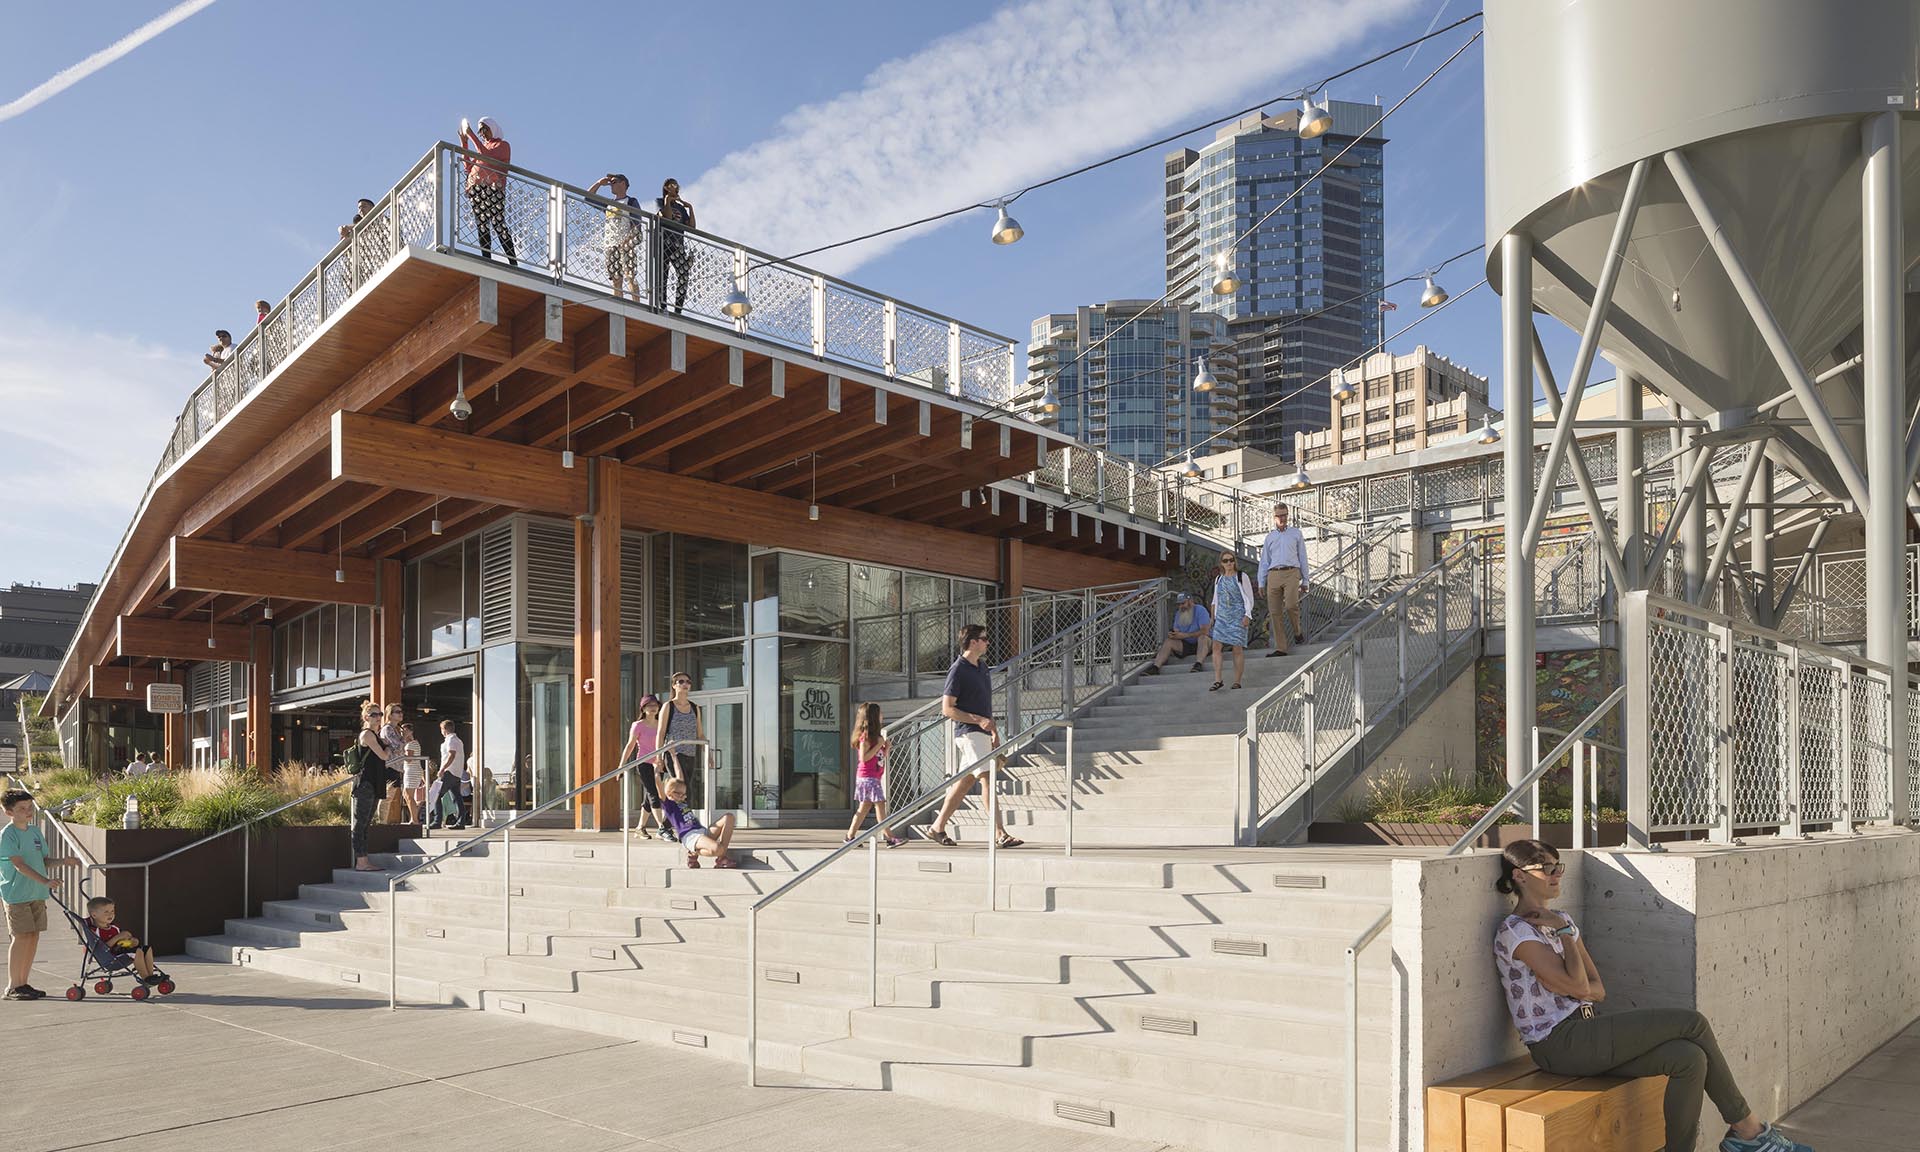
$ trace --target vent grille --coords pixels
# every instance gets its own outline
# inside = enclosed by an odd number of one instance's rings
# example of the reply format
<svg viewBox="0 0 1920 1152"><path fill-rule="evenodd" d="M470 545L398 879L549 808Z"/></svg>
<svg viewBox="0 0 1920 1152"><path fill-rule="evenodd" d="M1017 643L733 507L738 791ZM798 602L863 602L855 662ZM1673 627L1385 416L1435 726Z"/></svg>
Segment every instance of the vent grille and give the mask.
<svg viewBox="0 0 1920 1152"><path fill-rule="evenodd" d="M1326 889L1326 876L1316 874L1299 874L1275 873L1272 878L1274 887L1288 889Z"/></svg>
<svg viewBox="0 0 1920 1152"><path fill-rule="evenodd" d="M1173 1035L1197 1036L1197 1022L1192 1019L1150 1015L1141 1018L1141 1027L1143 1031Z"/></svg>
<svg viewBox="0 0 1920 1152"><path fill-rule="evenodd" d="M361 982L361 974L356 971L341 971L338 976L342 982L357 984Z"/></svg>
<svg viewBox="0 0 1920 1152"><path fill-rule="evenodd" d="M1114 1122L1112 1110L1065 1101L1056 1100L1053 1107L1054 1115L1058 1118L1071 1121L1105 1127L1112 1127Z"/></svg>
<svg viewBox="0 0 1920 1152"><path fill-rule="evenodd" d="M611 948L597 947L590 948L590 956L595 959L606 960L615 960L617 955L615 950Z"/></svg>
<svg viewBox="0 0 1920 1152"><path fill-rule="evenodd" d="M670 898L670 909L684 911L696 911L700 907L698 899L686 898Z"/></svg>
<svg viewBox="0 0 1920 1152"><path fill-rule="evenodd" d="M622 536L620 565L621 599L620 633L623 644L638 647L646 645L646 607L645 590L647 537L643 534L626 534Z"/></svg>
<svg viewBox="0 0 1920 1152"><path fill-rule="evenodd" d="M576 848L572 850L572 857L578 859L590 859L594 858L595 850L590 848Z"/></svg>
<svg viewBox="0 0 1920 1152"><path fill-rule="evenodd" d="M847 923L857 925L869 925L869 913L865 911L846 911L845 916ZM873 922L878 923L881 917L876 912Z"/></svg>
<svg viewBox="0 0 1920 1152"><path fill-rule="evenodd" d="M800 974L797 970L777 969L767 969L764 973L766 981L791 984L800 984Z"/></svg>
<svg viewBox="0 0 1920 1152"><path fill-rule="evenodd" d="M428 928L424 930L423 935L428 938L443 939L447 936L445 928Z"/></svg>
<svg viewBox="0 0 1920 1152"><path fill-rule="evenodd" d="M188 691L191 706L196 709L215 703L213 694L216 671L216 665L212 662L200 662L193 665L188 682Z"/></svg>
<svg viewBox="0 0 1920 1152"><path fill-rule="evenodd" d="M672 1036L673 1043L694 1047L703 1048L707 1047L707 1038L705 1034L682 1031L673 1031Z"/></svg>
<svg viewBox="0 0 1920 1152"><path fill-rule="evenodd" d="M574 538L570 525L541 520L529 520L525 522L526 537L525 560L525 632L528 637L554 640L564 644L571 642L575 628L575 607Z"/></svg>
<svg viewBox="0 0 1920 1152"><path fill-rule="evenodd" d="M921 861L916 863L918 871L933 873L952 873L952 863L945 861Z"/></svg>
<svg viewBox="0 0 1920 1152"><path fill-rule="evenodd" d="M488 527L481 536L481 621L482 643L490 643L510 639L513 634L513 522L505 521Z"/></svg>
<svg viewBox="0 0 1920 1152"><path fill-rule="evenodd" d="M1264 942L1257 940L1225 938L1215 938L1212 942L1212 951L1217 954L1257 957L1264 957L1267 953L1267 947Z"/></svg>
<svg viewBox="0 0 1920 1152"><path fill-rule="evenodd" d="M508 999L501 999L498 1004L501 1010L513 1013L524 1014L527 1008L523 1001Z"/></svg>

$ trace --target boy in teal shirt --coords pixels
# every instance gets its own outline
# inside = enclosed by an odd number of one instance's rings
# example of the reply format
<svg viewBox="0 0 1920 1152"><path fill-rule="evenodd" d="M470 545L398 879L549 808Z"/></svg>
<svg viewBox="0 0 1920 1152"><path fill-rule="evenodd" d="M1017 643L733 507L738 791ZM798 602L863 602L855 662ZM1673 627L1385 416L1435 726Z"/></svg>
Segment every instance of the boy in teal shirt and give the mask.
<svg viewBox="0 0 1920 1152"><path fill-rule="evenodd" d="M58 882L49 876L45 842L39 830L31 825L35 806L29 792L16 790L0 794L0 808L4 808L8 823L0 827L0 902L4 904L9 935L7 1000L36 1000L46 995L28 982L40 934L48 928L47 901ZM54 858L53 864L75 865L79 862L71 858Z"/></svg>

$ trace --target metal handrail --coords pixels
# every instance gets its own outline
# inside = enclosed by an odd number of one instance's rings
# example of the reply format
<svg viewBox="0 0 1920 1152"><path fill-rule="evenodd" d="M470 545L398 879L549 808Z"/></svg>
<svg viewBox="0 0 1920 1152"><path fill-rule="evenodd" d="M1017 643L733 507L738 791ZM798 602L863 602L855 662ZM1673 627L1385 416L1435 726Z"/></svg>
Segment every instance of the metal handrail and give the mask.
<svg viewBox="0 0 1920 1152"><path fill-rule="evenodd" d="M91 870L108 871L138 868L143 871L143 923L142 942L150 942L151 876L152 867L243 829L324 795L353 782L355 778L349 775L333 783L182 846L147 861L99 864L92 865ZM243 849L243 898L241 915L244 920L250 909L250 852Z"/></svg>
<svg viewBox="0 0 1920 1152"><path fill-rule="evenodd" d="M1392 920L1391 907L1350 942L1345 953L1347 990L1345 1148L1350 1152L1358 1151L1358 1043L1359 1021L1358 992L1358 954L1385 930ZM1612 692L1566 735L1548 756L1538 759L1528 774L1443 854L1449 857L1463 853L1530 788L1535 788L1547 769L1613 708L1624 700L1627 688L1623 685ZM1534 806L1537 836L1538 806Z"/></svg>
<svg viewBox="0 0 1920 1152"><path fill-rule="evenodd" d="M397 886L416 874L451 857L464 854L475 846L499 833L503 846L503 870L502 885L504 954L512 956L511 907L511 831L515 827L617 777L621 779L623 862L623 887L629 883L631 863L630 775L636 768L676 748L697 746L702 748L704 817L709 825L714 809L711 742L704 739L683 738L670 741L586 782L468 840L460 841L456 846L388 878L389 962L389 1010L397 1010Z"/></svg>
<svg viewBox="0 0 1920 1152"><path fill-rule="evenodd" d="M49 872L49 878L65 880L65 877L56 876L55 872L74 872L73 890L83 897L86 895L92 868L97 867L91 856L66 826L59 813L41 805L36 797L34 804L36 820L41 825L43 837L51 833L79 863L78 867L62 866ZM21 778L8 773L6 778L17 790L33 792ZM56 888L54 898L64 904Z"/></svg>
<svg viewBox="0 0 1920 1152"><path fill-rule="evenodd" d="M963 766L868 829L751 904L747 910L747 990L748 1012L746 1049L748 1086L757 1088L757 1005L758 997L757 922L759 911L772 905L858 847L865 846L869 857L869 879L867 921L869 944L869 1006L877 1006L878 968L878 847L889 831L941 801L956 782L975 773L981 764L987 764L987 811L990 825L998 828L998 762L1038 742L1041 735L1059 727L1066 729L1067 806L1070 824L1073 802L1073 735L1075 723L1069 716L1039 721ZM997 834L988 832L987 890L989 911L997 911ZM1071 855L1070 830L1066 854Z"/></svg>

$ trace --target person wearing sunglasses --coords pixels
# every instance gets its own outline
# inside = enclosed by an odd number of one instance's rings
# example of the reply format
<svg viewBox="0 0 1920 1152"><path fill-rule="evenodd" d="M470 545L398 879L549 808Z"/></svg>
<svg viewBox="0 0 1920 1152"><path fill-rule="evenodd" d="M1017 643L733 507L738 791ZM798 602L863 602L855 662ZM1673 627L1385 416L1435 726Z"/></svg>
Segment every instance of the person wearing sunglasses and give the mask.
<svg viewBox="0 0 1920 1152"><path fill-rule="evenodd" d="M660 712L655 747L661 747L678 740L704 740L704 731L699 709L690 699L691 677L682 671L673 674L671 696ZM697 745L679 747L665 754L671 761L673 778L684 782L689 778L690 770L697 762ZM702 803L711 803L710 798L702 797Z"/></svg>
<svg viewBox="0 0 1920 1152"><path fill-rule="evenodd" d="M1233 655L1234 691L1241 688L1245 662L1245 649L1252 624L1253 588L1250 579L1238 570L1237 557L1230 552L1220 556L1212 593L1212 657L1215 679L1209 690L1218 691L1224 686L1222 673L1223 651L1231 647Z"/></svg>
<svg viewBox="0 0 1920 1152"><path fill-rule="evenodd" d="M1550 906L1559 897L1565 867L1554 848L1538 840L1518 840L1503 849L1496 890L1514 897L1514 911L1501 921L1494 938L1494 962L1513 1021L1535 1064L1545 1072L1568 1076L1667 1077L1663 1107L1666 1149L1694 1149L1704 1095L1711 1098L1730 1128L1719 1144L1720 1152L1812 1152L1754 1116L1738 1088L1706 1018L1693 1010L1648 1008L1599 1015L1594 1007L1606 999L1605 985L1573 919Z"/></svg>

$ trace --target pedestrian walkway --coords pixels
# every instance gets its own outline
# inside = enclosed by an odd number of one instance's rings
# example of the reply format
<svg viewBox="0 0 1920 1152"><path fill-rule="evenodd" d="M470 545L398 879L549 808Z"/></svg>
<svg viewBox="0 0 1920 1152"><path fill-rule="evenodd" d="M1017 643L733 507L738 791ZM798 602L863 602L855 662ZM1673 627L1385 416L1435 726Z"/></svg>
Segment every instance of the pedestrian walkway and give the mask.
<svg viewBox="0 0 1920 1152"><path fill-rule="evenodd" d="M1920 1019L1916 1021L1780 1122L1780 1127L1822 1152L1910 1152L1915 1146L1915 1132L1920 1129L1920 1047Z"/></svg>
<svg viewBox="0 0 1920 1152"><path fill-rule="evenodd" d="M680 1152L718 1147L734 1152L896 1152L934 1132L949 1146L1057 1152L1154 1152L1161 1147L1091 1132L1084 1134L905 1100L886 1092L825 1087L747 1088L740 1065L681 1051L448 1008L387 1009L383 998L243 968L177 958L164 963L181 988L165 1000L136 1005L121 997L90 997L78 1004L56 998L71 982L77 950L43 945L33 982L54 994L41 1002L0 1004L7 1044L0 1071L9 1088L0 1104L0 1131L10 1152L77 1150L168 1152L224 1147L266 1151L400 1147L471 1152L539 1147L545 1152Z"/></svg>

